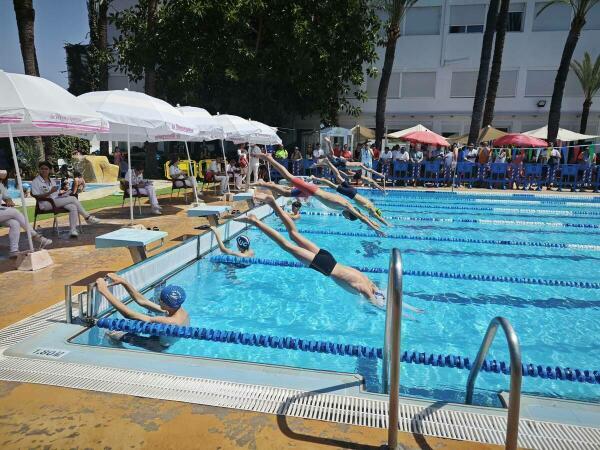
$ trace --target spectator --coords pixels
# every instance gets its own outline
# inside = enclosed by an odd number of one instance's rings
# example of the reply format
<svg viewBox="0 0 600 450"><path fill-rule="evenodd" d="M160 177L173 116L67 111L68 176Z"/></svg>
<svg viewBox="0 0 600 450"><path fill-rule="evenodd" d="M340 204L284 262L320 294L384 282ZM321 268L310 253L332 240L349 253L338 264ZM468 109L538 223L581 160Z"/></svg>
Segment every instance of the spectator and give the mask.
<svg viewBox="0 0 600 450"><path fill-rule="evenodd" d="M260 162L258 155L262 154L261 148L257 145L251 145L249 153L250 155L249 167L248 180L247 182L257 182L259 178L258 174L259 170ZM250 178L250 175L252 175L253 179Z"/></svg>
<svg viewBox="0 0 600 450"><path fill-rule="evenodd" d="M478 155L478 149L474 148L474 144L470 143L468 146L468 150L466 156L467 161L471 162L475 162Z"/></svg>
<svg viewBox="0 0 600 450"><path fill-rule="evenodd" d="M490 154L491 150L490 149L486 143L482 142L480 145L480 149L478 157L478 162L481 164L487 164L490 160Z"/></svg>
<svg viewBox="0 0 600 450"><path fill-rule="evenodd" d="M242 185L243 177L241 169L238 164L235 160L231 159L228 163L226 168L227 176L234 180L234 185L236 190L242 190Z"/></svg>
<svg viewBox="0 0 600 450"><path fill-rule="evenodd" d="M500 147L498 154L497 154L495 162L500 163L504 163L506 162L507 154L506 149L507 148L503 147L501 149Z"/></svg>
<svg viewBox="0 0 600 450"><path fill-rule="evenodd" d="M280 144L274 154L274 158L279 159L288 159L288 153L286 149Z"/></svg>
<svg viewBox="0 0 600 450"><path fill-rule="evenodd" d="M415 151L412 162L416 164L419 164L423 162L424 158L423 152L422 152L420 147L415 150Z"/></svg>
<svg viewBox="0 0 600 450"><path fill-rule="evenodd" d="M410 156L408 151L407 151L405 146L401 146L399 151L398 160L398 161L403 162L409 162L410 160Z"/></svg>
<svg viewBox="0 0 600 450"><path fill-rule="evenodd" d="M367 167L368 168L372 169L373 163L373 155L374 157L373 150L372 150L374 146L370 148L368 147L366 141L362 146L360 152L361 163ZM367 173L363 168L362 173L362 175L366 177Z"/></svg>
<svg viewBox="0 0 600 450"><path fill-rule="evenodd" d="M348 161L352 161L352 153L350 149L346 143L343 148L341 152L341 157Z"/></svg>
<svg viewBox="0 0 600 450"><path fill-rule="evenodd" d="M325 157L325 153L321 147L321 143L318 143L314 149L312 153L314 163L317 164Z"/></svg>
<svg viewBox="0 0 600 450"><path fill-rule="evenodd" d="M150 180L144 179L143 171L144 171L144 161L138 161L132 164L134 171L128 170L125 176L125 181L126 185L133 186L141 195L147 195L151 206L152 215L161 215L161 208L158 201L153 184Z"/></svg>
<svg viewBox="0 0 600 450"><path fill-rule="evenodd" d="M379 161L378 160L380 159L381 151L374 145L376 144L373 144L372 143L371 148L373 155L373 160Z"/></svg>
<svg viewBox="0 0 600 450"><path fill-rule="evenodd" d="M223 171L222 166L222 159L217 157L217 161L213 160L210 165L210 170L212 174L213 179L220 183L220 195L224 195L227 190L228 182L228 178L227 174ZM256 176L258 181L258 166L255 172L257 172ZM257 157L256 159L258 162L259 160Z"/></svg>
<svg viewBox="0 0 600 450"><path fill-rule="evenodd" d="M339 144L336 144L333 149L333 153L334 157L338 157L339 158L341 154L341 150Z"/></svg>
<svg viewBox="0 0 600 450"><path fill-rule="evenodd" d="M169 172L171 179L175 181L175 187L193 187L193 177L189 176L188 172L179 168L179 159L178 155L172 155L170 159Z"/></svg>
<svg viewBox="0 0 600 450"><path fill-rule="evenodd" d="M50 178L51 168L51 164L45 161L38 164L39 174L32 182L32 195L38 199L39 206L40 210L49 211L53 210L51 202L45 201L41 201L45 198L51 198L57 208L63 208L69 211L70 237L78 237L77 226L79 222L79 215L83 216L86 221L91 224L97 224L101 221L87 212L82 206L78 199L69 195L60 195L59 192L60 187L55 179Z"/></svg>
<svg viewBox="0 0 600 450"><path fill-rule="evenodd" d="M116 147L115 148L113 154L113 163L118 166L119 166L123 158L123 156L118 146Z"/></svg>
<svg viewBox="0 0 600 450"><path fill-rule="evenodd" d="M390 147L386 147L380 158L381 162L381 170L388 178L391 173L390 167L391 167L393 156L392 149L391 151Z"/></svg>
<svg viewBox="0 0 600 450"><path fill-rule="evenodd" d="M295 146L291 156L292 166L292 173L297 176L301 174L302 168L303 159L302 154L300 151L299 147Z"/></svg>

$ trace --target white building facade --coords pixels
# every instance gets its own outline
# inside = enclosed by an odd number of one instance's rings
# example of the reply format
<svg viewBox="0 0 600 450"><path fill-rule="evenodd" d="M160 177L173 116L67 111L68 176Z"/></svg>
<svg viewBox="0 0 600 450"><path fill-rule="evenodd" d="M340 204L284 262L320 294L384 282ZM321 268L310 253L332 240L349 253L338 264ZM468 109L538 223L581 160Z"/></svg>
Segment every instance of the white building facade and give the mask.
<svg viewBox="0 0 600 450"><path fill-rule="evenodd" d="M479 64L484 26L489 2L478 0L419 0L414 8L409 10L402 24L402 34L398 41L393 69L389 87L386 111L386 125L390 132L420 123L441 134L468 133ZM514 1L510 5L509 26L505 41L501 76L495 110L494 126L513 132L525 131L546 125L556 71L559 64L572 17L572 9L564 5L554 5L537 15L546 2L533 0L525 1ZM580 117L584 98L578 79L570 72L562 104L561 127L579 131ZM594 60L600 53L600 3L590 13L574 54L574 60L581 60L587 50ZM368 79L364 86L370 99L361 105L362 113L360 117L340 116L340 126L351 127L357 124L374 127L377 91L379 83L378 79ZM600 135L600 96L595 96L586 132ZM381 69L385 49L380 49L377 65Z"/></svg>

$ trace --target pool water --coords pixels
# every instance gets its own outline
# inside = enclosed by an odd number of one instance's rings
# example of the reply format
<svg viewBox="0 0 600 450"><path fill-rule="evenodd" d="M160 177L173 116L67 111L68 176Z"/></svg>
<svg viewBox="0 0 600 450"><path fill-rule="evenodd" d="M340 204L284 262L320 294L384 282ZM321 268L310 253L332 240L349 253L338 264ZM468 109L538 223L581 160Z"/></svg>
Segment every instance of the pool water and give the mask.
<svg viewBox="0 0 600 450"><path fill-rule="evenodd" d="M388 268L391 248L401 249L404 269L590 282L599 282L600 247L594 247L600 236L600 228L559 227L556 223L600 225L600 216L584 214L599 211L593 201L583 201L587 206L572 206L547 200L534 205L515 199L508 199L506 204L491 206L500 210L458 210L444 207L489 207L486 196L455 196L393 192L386 196L372 195L371 199L383 209L386 216L398 217L386 231L403 239L343 235L352 232L369 233L365 227L336 216L304 215L296 224L318 246L328 249L342 264L365 267ZM521 343L523 364L598 370L600 358L600 289L592 289L428 277L404 276L404 301L427 311L402 323L402 350L466 356L473 361L490 320L496 316L506 317L517 332ZM210 255L175 274L168 282L182 285L188 293L186 305L193 326L277 336L327 341L337 343L383 347L385 313L358 296L346 292L329 279L310 269L278 266L252 265L243 268L209 262ZM381 362L371 359L182 339L165 348L154 346L152 351L362 374L368 390L380 391ZM402 363L401 390L403 394L447 401L463 402L468 370ZM576 382L523 377L523 392L547 396L592 401L600 400L600 385ZM497 405L496 391L508 390L509 376L481 372L476 385L476 403ZM258 258L292 261L291 257L254 228L247 231ZM410 237L475 239L499 242L537 242L587 245L591 248L555 248L532 246L417 240ZM105 336L105 330L94 328L74 339L79 343L140 349L138 345L115 343ZM487 358L510 362L509 353L500 330ZM368 274L383 289L387 282L387 273ZM451 218L491 220L485 223L450 222ZM321 214L328 211L317 203L305 211ZM283 228L275 216L269 216L265 222L278 229ZM324 230L338 234L318 234ZM448 221L426 221L434 218ZM540 213L529 213L533 208Z"/></svg>
<svg viewBox="0 0 600 450"><path fill-rule="evenodd" d="M13 198L20 198L20 194L16 186L15 180L9 180L7 189L10 197ZM86 183L86 192L105 187L110 186L112 184L96 183ZM31 181L25 181L23 182L31 185Z"/></svg>

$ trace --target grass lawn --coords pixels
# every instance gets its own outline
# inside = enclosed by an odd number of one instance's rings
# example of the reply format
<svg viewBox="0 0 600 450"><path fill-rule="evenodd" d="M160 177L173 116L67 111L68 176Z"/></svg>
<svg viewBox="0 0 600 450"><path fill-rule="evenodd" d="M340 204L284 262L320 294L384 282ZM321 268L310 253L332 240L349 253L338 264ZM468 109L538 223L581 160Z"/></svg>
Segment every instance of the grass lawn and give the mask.
<svg viewBox="0 0 600 450"><path fill-rule="evenodd" d="M98 209L114 206L120 206L122 202L122 195L109 195L97 199L81 201L82 206L89 212ZM28 218L29 222L33 223L35 207L33 206L27 207ZM167 187L157 190L156 192L158 196L171 193L171 187ZM52 212L47 214L39 215L38 220L48 219L52 217ZM126 205L128 204L126 200Z"/></svg>

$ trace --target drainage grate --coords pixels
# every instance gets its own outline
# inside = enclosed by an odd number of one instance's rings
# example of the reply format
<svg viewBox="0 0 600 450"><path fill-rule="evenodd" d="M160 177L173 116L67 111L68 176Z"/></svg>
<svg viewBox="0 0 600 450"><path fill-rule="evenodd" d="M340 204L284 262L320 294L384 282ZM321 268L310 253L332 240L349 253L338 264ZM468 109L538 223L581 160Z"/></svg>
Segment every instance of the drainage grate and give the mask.
<svg viewBox="0 0 600 450"><path fill-rule="evenodd" d="M387 401L265 386L179 376L126 369L119 369L47 360L0 356L0 380L44 384L109 393L121 394L223 407L378 428L387 428ZM399 427L401 431L446 438L503 445L507 418L503 415L492 415L407 404L400 404ZM600 429L521 419L520 424L519 446L538 449L600 449ZM0 348L20 341L59 320L64 315L64 306L59 304L0 331Z"/></svg>

